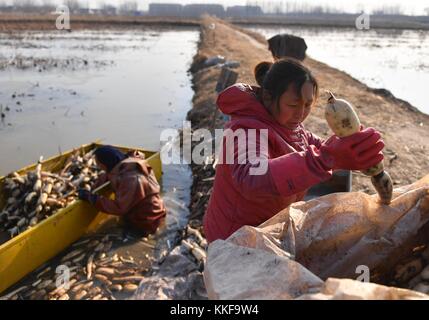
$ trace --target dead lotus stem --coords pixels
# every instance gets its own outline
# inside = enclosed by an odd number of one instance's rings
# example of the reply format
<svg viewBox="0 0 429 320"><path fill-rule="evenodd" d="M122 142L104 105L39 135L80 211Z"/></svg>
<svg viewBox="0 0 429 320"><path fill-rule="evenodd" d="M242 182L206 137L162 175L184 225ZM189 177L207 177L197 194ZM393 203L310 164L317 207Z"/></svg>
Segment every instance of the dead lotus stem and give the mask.
<svg viewBox="0 0 429 320"><path fill-rule="evenodd" d="M73 244L72 243L72 247L77 247L90 242L92 240L89 238L87 239L85 239L77 242Z"/></svg>
<svg viewBox="0 0 429 320"><path fill-rule="evenodd" d="M28 286L23 286L11 292L10 293L0 297L0 300L8 300L15 295L29 288Z"/></svg>
<svg viewBox="0 0 429 320"><path fill-rule="evenodd" d="M49 267L46 268L38 274L37 274L36 278L40 278L41 277L53 269L49 266Z"/></svg>
<svg viewBox="0 0 429 320"><path fill-rule="evenodd" d="M83 249L77 249L69 253L61 259L61 261L65 261L75 257L81 254L85 250Z"/></svg>
<svg viewBox="0 0 429 320"><path fill-rule="evenodd" d="M83 253L77 257L72 260L74 264L75 263L78 263L84 259L86 255L86 252Z"/></svg>

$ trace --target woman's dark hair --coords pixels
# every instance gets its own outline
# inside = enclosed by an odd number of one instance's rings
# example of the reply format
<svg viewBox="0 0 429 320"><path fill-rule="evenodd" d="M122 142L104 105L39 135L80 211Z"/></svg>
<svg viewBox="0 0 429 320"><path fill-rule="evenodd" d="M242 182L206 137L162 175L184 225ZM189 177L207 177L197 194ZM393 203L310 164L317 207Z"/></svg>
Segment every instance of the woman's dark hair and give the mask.
<svg viewBox="0 0 429 320"><path fill-rule="evenodd" d="M257 65L254 70L255 78L258 84L262 89L270 94L272 99L278 104L281 96L288 88L292 83L295 87L297 96L301 98L301 89L305 82L309 81L313 84L315 99L317 99L319 91L318 82L309 69L303 65L300 61L292 58L284 58L273 63L269 62L262 62Z"/></svg>
<svg viewBox="0 0 429 320"><path fill-rule="evenodd" d="M127 158L127 155L123 153L119 150L118 149L111 146L102 146L97 149L94 153L97 160L106 166L108 172L109 172L120 162Z"/></svg>

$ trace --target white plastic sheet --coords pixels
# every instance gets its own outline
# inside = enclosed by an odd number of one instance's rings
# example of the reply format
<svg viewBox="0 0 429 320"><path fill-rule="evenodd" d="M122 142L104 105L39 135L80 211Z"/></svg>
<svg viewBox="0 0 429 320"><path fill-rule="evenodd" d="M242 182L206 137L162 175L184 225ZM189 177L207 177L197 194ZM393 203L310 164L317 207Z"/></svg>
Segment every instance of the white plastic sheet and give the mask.
<svg viewBox="0 0 429 320"><path fill-rule="evenodd" d="M358 192L332 194L305 202L298 202L285 209L258 227L244 226L225 241L218 240L209 245L208 256L204 276L209 298L214 299L403 299L425 299L429 296L413 291L357 281L357 268L361 265L373 271L394 255L396 250L411 240L429 220L429 175L415 183L395 190L392 202L389 206L378 204L378 195L369 195Z"/></svg>

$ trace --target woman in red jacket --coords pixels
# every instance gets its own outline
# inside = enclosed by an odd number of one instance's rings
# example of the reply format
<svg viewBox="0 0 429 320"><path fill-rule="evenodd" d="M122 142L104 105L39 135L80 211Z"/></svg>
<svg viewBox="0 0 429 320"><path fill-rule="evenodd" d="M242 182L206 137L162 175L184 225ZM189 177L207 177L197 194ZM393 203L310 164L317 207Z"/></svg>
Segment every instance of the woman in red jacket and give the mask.
<svg viewBox="0 0 429 320"><path fill-rule="evenodd" d="M105 146L98 148L95 152L97 164L107 173L97 181L98 186L109 180L112 188L115 194L115 201L83 190L79 190L79 199L91 202L98 210L106 213L123 217L127 225L132 229L140 231L144 233L154 233L157 229L166 212L163 202L159 194L160 188L152 169L144 159L144 155L136 151L126 155L117 149L110 146Z"/></svg>
<svg viewBox="0 0 429 320"><path fill-rule="evenodd" d="M231 120L225 125L225 129L238 130L247 133L252 129L268 131L267 151L257 138L254 142L257 150L262 153L258 156L266 161L267 167L265 174L251 174L256 165L247 148L239 148L237 139L233 145L234 161L226 163L225 156L228 151L225 145L225 134L222 149L223 153L217 166L213 190L204 219L204 231L209 242L219 239L225 239L238 229L244 225L257 226L294 202L302 200L307 190L312 186L330 178L334 169L356 170L367 169L383 160L382 150L384 145L379 132L370 127L348 137L341 139L334 135L324 141L304 128L302 122L307 118L318 96L318 83L308 68L295 59L283 59L274 63L262 62L255 69L255 76L259 87L242 84L234 85L221 92L216 103L223 113L231 116Z"/></svg>

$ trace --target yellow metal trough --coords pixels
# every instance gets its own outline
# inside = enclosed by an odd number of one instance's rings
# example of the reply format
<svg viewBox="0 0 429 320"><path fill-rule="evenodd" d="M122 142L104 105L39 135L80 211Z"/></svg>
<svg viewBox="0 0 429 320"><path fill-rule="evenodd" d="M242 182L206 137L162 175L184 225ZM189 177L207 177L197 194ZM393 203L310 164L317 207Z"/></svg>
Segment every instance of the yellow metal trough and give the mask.
<svg viewBox="0 0 429 320"><path fill-rule="evenodd" d="M94 207L83 201L77 200L38 224L6 242L0 245L0 293L4 291L28 274L59 253L85 234L96 231L109 217L108 215L97 211ZM77 150L83 150L85 153L101 145L97 143L92 143L53 157L42 162L42 170L56 172L62 169L67 159ZM144 153L147 161L153 169L157 178L161 178L162 172L161 161L159 152L154 152L141 149L115 146L125 152L132 150L137 150ZM5 177L0 177L0 211L4 206L6 200L2 191ZM36 168L36 163L17 171L21 175ZM113 195L109 188L106 186L98 192L108 195Z"/></svg>

